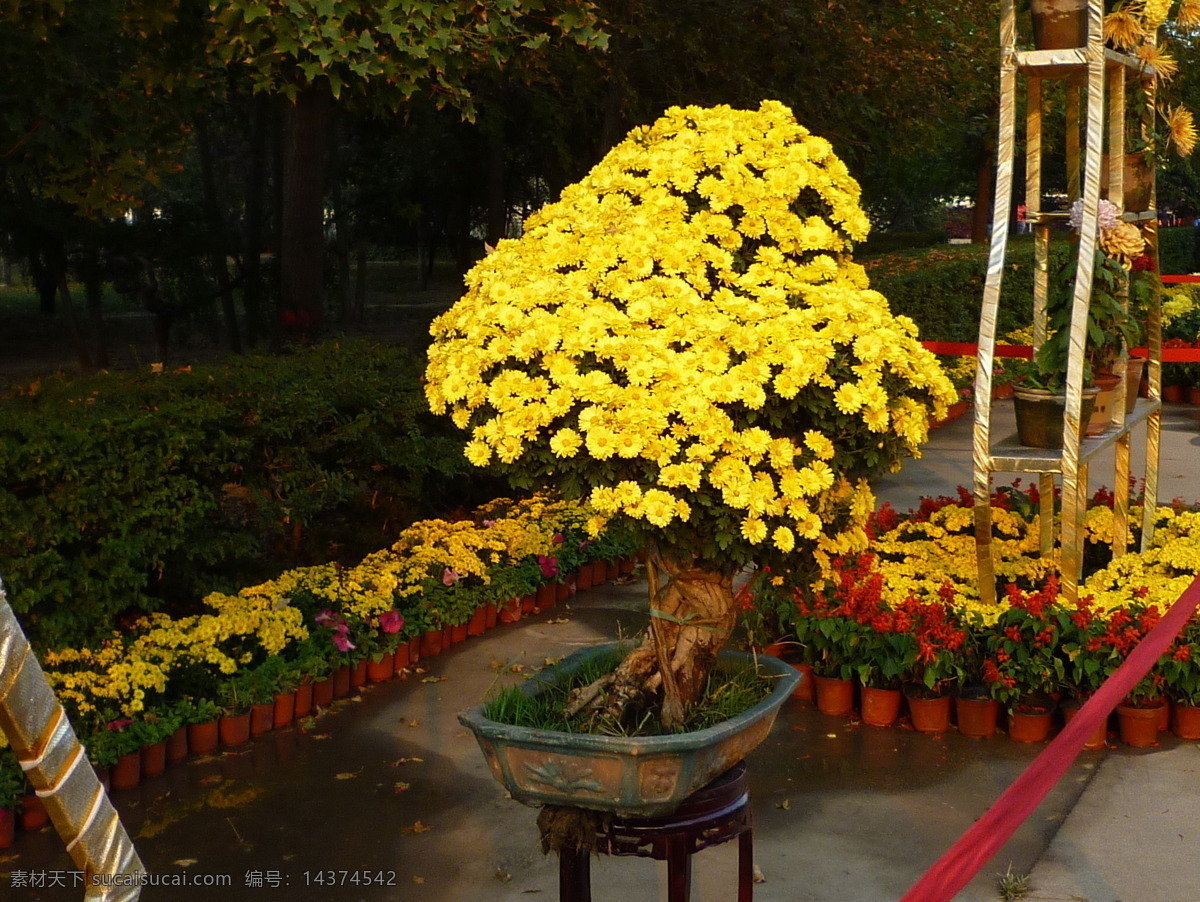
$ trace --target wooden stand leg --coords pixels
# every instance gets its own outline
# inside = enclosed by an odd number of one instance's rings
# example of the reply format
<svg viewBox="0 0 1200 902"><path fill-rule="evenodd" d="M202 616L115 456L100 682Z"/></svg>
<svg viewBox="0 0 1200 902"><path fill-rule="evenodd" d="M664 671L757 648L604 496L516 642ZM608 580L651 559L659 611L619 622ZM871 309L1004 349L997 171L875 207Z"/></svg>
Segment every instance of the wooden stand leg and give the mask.
<svg viewBox="0 0 1200 902"><path fill-rule="evenodd" d="M560 876L559 884L560 902L591 902L590 883L590 863L589 854L586 850L578 848L571 850L565 848L559 852Z"/></svg>
<svg viewBox="0 0 1200 902"><path fill-rule="evenodd" d="M746 829L738 838L738 853L739 857L738 872L738 902L752 902L754 881L753 866L753 850L752 829Z"/></svg>
<svg viewBox="0 0 1200 902"><path fill-rule="evenodd" d="M667 858L668 870L668 902L690 902L691 859L687 841L685 835L674 835L668 838Z"/></svg>

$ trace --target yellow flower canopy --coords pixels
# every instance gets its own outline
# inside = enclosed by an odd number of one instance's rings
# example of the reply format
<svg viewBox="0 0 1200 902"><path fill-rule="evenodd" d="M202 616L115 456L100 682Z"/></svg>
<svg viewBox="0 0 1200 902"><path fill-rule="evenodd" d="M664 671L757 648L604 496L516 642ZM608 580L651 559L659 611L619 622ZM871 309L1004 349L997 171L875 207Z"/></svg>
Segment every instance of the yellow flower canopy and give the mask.
<svg viewBox="0 0 1200 902"><path fill-rule="evenodd" d="M636 129L583 179L528 220L523 238L504 241L469 273L465 297L434 322L426 389L432 407L472 432L466 454L475 465L494 465L521 486L557 482L572 497L585 497L602 512L629 517L702 558L761 556L761 551L791 552L800 539L852 544L873 504L864 478L916 453L927 437L929 413L941 414L954 392L934 357L918 344L913 322L893 315L848 252L869 230L858 186L826 140L811 135L780 102L766 101L756 110L673 108L651 126Z"/></svg>

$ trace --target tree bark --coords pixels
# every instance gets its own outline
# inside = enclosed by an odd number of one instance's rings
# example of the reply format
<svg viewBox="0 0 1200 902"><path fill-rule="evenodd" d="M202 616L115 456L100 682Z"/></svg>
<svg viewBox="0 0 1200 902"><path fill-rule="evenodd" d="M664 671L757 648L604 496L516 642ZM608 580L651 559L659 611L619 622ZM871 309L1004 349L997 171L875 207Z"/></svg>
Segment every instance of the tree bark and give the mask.
<svg viewBox="0 0 1200 902"><path fill-rule="evenodd" d="M217 283L230 351L235 354L243 353L228 265L228 257L226 233L215 181L211 141L207 124L201 116L198 123L197 134L205 217L211 234L210 261Z"/></svg>
<svg viewBox="0 0 1200 902"><path fill-rule="evenodd" d="M731 575L696 568L690 561L681 561L660 550L653 550L647 560L651 596L651 623L646 639L626 659L618 669L603 701L607 715L619 719L630 704L643 705L661 701L661 723L667 729L682 725L688 708L701 699L709 674L737 621Z"/></svg>
<svg viewBox="0 0 1200 902"><path fill-rule="evenodd" d="M261 257L264 247L264 200L268 167L268 125L271 118L268 96L260 95L252 101L249 162L246 181L246 204L244 246L245 268L242 296L245 321L246 342L251 349L258 344L263 334L262 307L262 276Z"/></svg>
<svg viewBox="0 0 1200 902"><path fill-rule="evenodd" d="M995 142L989 137L985 137L977 174L976 199L971 231L971 243L985 243L988 239L988 227L991 217L991 209L995 175Z"/></svg>
<svg viewBox="0 0 1200 902"><path fill-rule="evenodd" d="M332 100L326 83L319 82L303 89L285 113L284 127L280 251L281 320L300 339L307 339L320 324L322 317L324 257L324 197L329 148L329 133L332 115Z"/></svg>

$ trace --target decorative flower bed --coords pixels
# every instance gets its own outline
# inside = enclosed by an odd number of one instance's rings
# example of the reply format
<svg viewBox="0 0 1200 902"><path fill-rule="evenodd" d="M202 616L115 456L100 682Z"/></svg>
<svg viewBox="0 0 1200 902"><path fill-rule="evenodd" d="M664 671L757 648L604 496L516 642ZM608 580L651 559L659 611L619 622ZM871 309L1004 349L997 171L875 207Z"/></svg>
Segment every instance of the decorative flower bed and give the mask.
<svg viewBox="0 0 1200 902"><path fill-rule="evenodd" d="M581 582L590 585L598 564L607 576L638 550L631 536L609 526L606 517L587 507L538 495L523 501L497 500L459 521L422 520L401 533L395 544L352 567L325 565L297 569L233 595L215 593L204 599L205 613L174 617L160 613L138 618L99 647L39 650L44 669L97 768L113 770L114 786L127 785L123 766L158 768L158 760L177 756L168 743L188 728L198 749L213 749L201 742L201 727L222 717L230 722L219 740L230 746L305 713L357 682L388 679L396 667L408 666L423 645L429 654L498 622L495 608L526 596L533 607L535 593L544 588L541 606L552 605L559 594L573 592L580 570L588 570ZM0 811L9 811L25 785L18 766L0 736ZM259 714L258 726L236 735L233 720L243 714Z"/></svg>
<svg viewBox="0 0 1200 902"><path fill-rule="evenodd" d="M759 617L778 618L777 630L788 632L802 660L824 677L856 678L864 687L919 687L925 695L945 695L956 691L996 700L1012 713L1038 700L1082 699L1095 690L1120 664L1200 570L1200 512L1180 506L1158 508L1154 546L1144 554L1128 554L1105 564L1113 524L1112 495L1103 489L1092 499L1086 517L1088 572L1077 604L1067 604L1058 594L1058 554L1039 556L1039 496L1016 487L999 488L992 503L997 552L996 572L1005 589L1001 603L989 607L979 603L976 585L972 503L968 492L925 502L904 518L886 505L874 515L872 552L834 560L825 591L813 593L788 585L785 577L767 575L753 588ZM1167 698L1178 706L1200 706L1200 617L1194 617L1172 648L1127 701L1146 705ZM1129 520L1141 522L1136 506Z"/></svg>

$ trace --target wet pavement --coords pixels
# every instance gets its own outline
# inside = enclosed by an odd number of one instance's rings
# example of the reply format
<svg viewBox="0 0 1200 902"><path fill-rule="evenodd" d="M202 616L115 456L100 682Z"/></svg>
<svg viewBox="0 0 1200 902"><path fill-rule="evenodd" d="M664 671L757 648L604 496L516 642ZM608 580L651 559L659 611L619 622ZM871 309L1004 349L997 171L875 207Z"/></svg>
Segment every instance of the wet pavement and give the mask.
<svg viewBox="0 0 1200 902"><path fill-rule="evenodd" d="M263 736L242 750L170 766L164 775L112 796L151 876L162 884L143 890L145 900L282 900L475 902L558 898L557 860L540 852L535 810L506 799L456 712L480 701L497 683L522 679L550 659L603 640L638 632L645 624L645 585L639 582L591 589L547 612L470 640L422 663L408 678L368 687L315 719ZM1042 749L1010 741L1002 734L987 740L915 733L907 724L881 730L790 700L768 739L749 759L756 864L765 880L754 888L758 902L897 900ZM1026 898L1185 902L1200 872L1194 853L1200 821L1200 746L1166 736L1159 750L1119 748L1082 753L1052 794L958 899L994 901L999 873L1033 874ZM80 899L70 860L50 827L0 853L0 900ZM960 420L936 432L923 458L879 484L879 495L904 510L925 494L946 494L970 480L970 421ZM593 899L632 902L665 899L665 865L647 859L599 857L592 864ZM1185 462L1195 459L1197 413L1173 407L1165 418L1163 497L1195 495ZM736 843L729 843L695 855L693 900L704 902L735 899ZM60 881L67 885L35 888L15 884ZM1133 883L1149 874L1149 887Z"/></svg>

